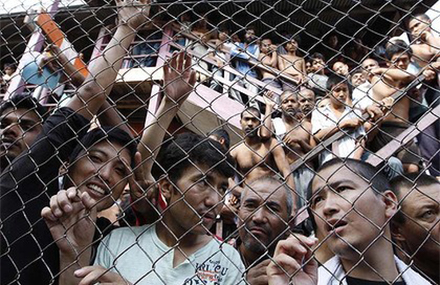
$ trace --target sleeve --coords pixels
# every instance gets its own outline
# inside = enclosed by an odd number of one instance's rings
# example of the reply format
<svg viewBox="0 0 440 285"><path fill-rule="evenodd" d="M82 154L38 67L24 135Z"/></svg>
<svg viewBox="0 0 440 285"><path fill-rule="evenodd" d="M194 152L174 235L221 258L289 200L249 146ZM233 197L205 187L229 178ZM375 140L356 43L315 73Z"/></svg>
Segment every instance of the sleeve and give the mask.
<svg viewBox="0 0 440 285"><path fill-rule="evenodd" d="M312 134L314 135L320 131L322 128L323 130L322 121L322 115L320 110L318 109L317 109L312 112L311 124L312 126Z"/></svg>
<svg viewBox="0 0 440 285"><path fill-rule="evenodd" d="M89 121L69 108L61 108L48 118L44 124L42 133L37 138L29 150L23 153L13 161L11 165L2 173L7 175L0 176L0 185L2 194L12 189L21 193L25 201L33 198L44 190L48 196L56 194L47 192L48 189L57 189L52 187L46 188L50 184L56 182L59 174L59 168L64 160L65 162L69 155L77 144L79 139L87 132L89 125Z"/></svg>
<svg viewBox="0 0 440 285"><path fill-rule="evenodd" d="M113 257L111 253L112 251L113 244L112 240L116 237L114 233L118 231L113 231L103 239L99 244L96 255L93 265L97 265L101 266L105 268L111 268L113 265Z"/></svg>
<svg viewBox="0 0 440 285"><path fill-rule="evenodd" d="M243 48L242 45L234 45L230 52L232 57L235 57L243 59L248 59L251 57L245 52L240 50L244 50L244 46Z"/></svg>

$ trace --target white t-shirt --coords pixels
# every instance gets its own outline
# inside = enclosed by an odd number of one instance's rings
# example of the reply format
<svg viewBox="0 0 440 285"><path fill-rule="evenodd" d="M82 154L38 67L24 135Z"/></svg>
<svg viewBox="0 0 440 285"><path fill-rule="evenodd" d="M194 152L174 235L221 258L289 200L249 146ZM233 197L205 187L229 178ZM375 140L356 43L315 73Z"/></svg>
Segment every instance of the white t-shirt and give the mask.
<svg viewBox="0 0 440 285"><path fill-rule="evenodd" d="M319 132L320 130L332 127L334 127L344 120L349 119L358 118L362 118L360 112L354 110L348 107L346 107L340 119L337 118L331 109L329 104L321 108L315 109L312 113L311 123L312 125L312 133L315 134ZM333 158L333 155L337 155L339 157L352 157L353 153L356 148L356 138L366 134L363 125L351 133L349 133L344 137L334 143L332 149L323 151L320 155L320 164L321 164Z"/></svg>
<svg viewBox="0 0 440 285"><path fill-rule="evenodd" d="M193 284L231 285L240 283L245 270L239 254L232 246L214 239L205 246L190 256L181 264L173 269L174 248L166 246L158 237L154 225L146 225L141 227L122 228L114 230L102 240L99 246L95 263L118 273L130 282L138 284L152 285Z"/></svg>
<svg viewBox="0 0 440 285"><path fill-rule="evenodd" d="M373 85L369 82L367 81L354 89L352 95L353 106L362 110L365 110L366 107L373 104L373 93L372 89Z"/></svg>

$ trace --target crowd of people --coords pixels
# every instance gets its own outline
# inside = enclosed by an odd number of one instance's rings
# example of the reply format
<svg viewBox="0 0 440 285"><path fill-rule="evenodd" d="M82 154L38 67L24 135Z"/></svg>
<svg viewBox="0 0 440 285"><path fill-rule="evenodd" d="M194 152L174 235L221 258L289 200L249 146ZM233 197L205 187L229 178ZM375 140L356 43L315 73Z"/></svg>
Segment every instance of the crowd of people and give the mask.
<svg viewBox="0 0 440 285"><path fill-rule="evenodd" d="M267 38L257 39L255 28L248 28L242 43L232 43L227 30L221 30L216 38L181 44L199 53L206 51L217 64L202 67L221 75L224 66L232 63L242 76L230 79L256 96L245 96L233 89L227 95L243 104L240 120L243 140L232 146L227 129L220 128L201 136L190 132L168 136L167 130L183 103L198 84L209 84L214 90L222 85L213 78L204 78L191 68L203 64L186 51L175 52L164 62L162 95L153 121L137 137L108 98L123 60L138 32L150 16L150 0L143 0L133 6L133 0L118 0L119 23L104 51L89 65L87 78L71 70L59 54L66 75L78 89L65 105L50 112L29 94L15 94L0 105L0 163L1 240L0 271L2 284L346 284L438 284L440 259L440 189L438 159L439 132L438 121L376 167L366 161L438 104L437 62L440 40L430 31L430 19L424 14L413 15L407 24L413 39L411 45L394 38L386 47L386 67L366 55L354 70L336 56L329 72L324 55L315 52L308 61L298 54L299 39L292 36L282 48ZM340 135L331 145L323 148L316 159L309 159L308 154L336 135ZM271 88L260 90L250 78L259 79ZM207 34L202 25L197 32ZM262 94L264 104L255 99ZM420 83L431 88L418 89Z"/></svg>

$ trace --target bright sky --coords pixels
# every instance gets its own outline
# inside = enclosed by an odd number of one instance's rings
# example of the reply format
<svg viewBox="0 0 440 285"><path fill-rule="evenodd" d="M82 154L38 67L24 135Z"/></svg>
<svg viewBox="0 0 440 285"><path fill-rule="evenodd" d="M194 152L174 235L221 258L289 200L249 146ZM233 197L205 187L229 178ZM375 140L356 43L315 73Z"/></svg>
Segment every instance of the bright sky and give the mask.
<svg viewBox="0 0 440 285"><path fill-rule="evenodd" d="M4 14L22 12L30 10L37 10L41 7L44 7L47 11L47 8L55 1L51 0L20 0L16 1L12 0L0 0L0 14ZM81 0L61 0L60 7L65 6L74 6L78 5L85 4L85 2Z"/></svg>

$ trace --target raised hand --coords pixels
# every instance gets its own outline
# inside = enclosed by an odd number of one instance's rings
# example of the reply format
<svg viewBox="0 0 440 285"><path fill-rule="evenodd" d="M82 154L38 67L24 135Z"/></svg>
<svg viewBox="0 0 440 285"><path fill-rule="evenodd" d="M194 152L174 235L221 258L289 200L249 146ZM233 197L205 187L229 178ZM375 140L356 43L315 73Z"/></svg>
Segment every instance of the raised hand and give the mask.
<svg viewBox="0 0 440 285"><path fill-rule="evenodd" d="M275 99L275 93L272 91L266 91L263 96L266 106L272 108L272 109L274 108L276 104Z"/></svg>
<svg viewBox="0 0 440 285"><path fill-rule="evenodd" d="M97 212L96 207L96 201L90 197L87 192L81 193L73 186L67 190L62 190L50 198L50 207L43 208L41 214L45 221L61 253L72 258L76 258L79 253L91 246L95 230L95 224Z"/></svg>
<svg viewBox="0 0 440 285"><path fill-rule="evenodd" d="M132 29L136 30L142 25L148 22L149 15L151 6L151 0L115 0L118 8L119 24L128 24Z"/></svg>
<svg viewBox="0 0 440 285"><path fill-rule="evenodd" d="M122 276L115 272L112 272L105 268L101 266L87 266L82 268L75 271L74 273L76 278L82 278L81 283L80 281L79 285L105 284L120 285L128 285L132 284L125 280Z"/></svg>
<svg viewBox="0 0 440 285"><path fill-rule="evenodd" d="M182 104L193 90L194 86L196 82L196 72L191 69L192 62L191 57L188 53L182 52L177 53L173 53L172 57L165 63L164 68L164 91L166 98L174 103Z"/></svg>
<svg viewBox="0 0 440 285"><path fill-rule="evenodd" d="M318 284L318 265L316 260L312 256L312 252L311 248L316 243L316 239L310 238L300 235L291 235L288 239L280 241L277 244L272 262L267 266L268 285L283 285L293 283L291 284L312 285Z"/></svg>

